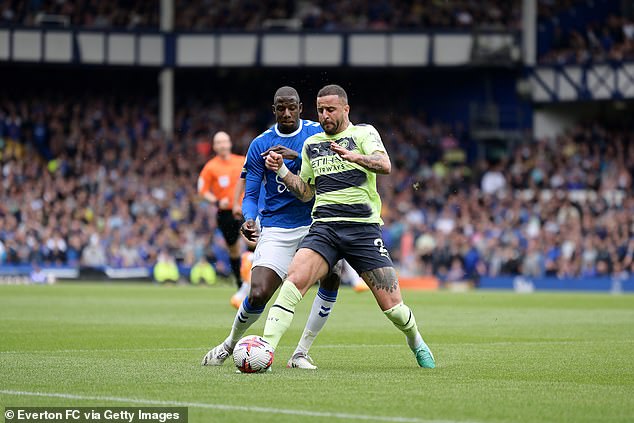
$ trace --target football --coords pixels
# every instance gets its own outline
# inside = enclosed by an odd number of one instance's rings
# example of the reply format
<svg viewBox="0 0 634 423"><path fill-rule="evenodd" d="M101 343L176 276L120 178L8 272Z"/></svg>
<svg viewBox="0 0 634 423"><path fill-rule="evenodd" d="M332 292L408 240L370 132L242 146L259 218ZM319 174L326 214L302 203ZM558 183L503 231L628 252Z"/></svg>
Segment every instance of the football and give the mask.
<svg viewBox="0 0 634 423"><path fill-rule="evenodd" d="M273 349L261 336L251 335L245 337L238 341L233 353L234 362L239 371L243 373L259 373L267 371L270 367L273 361L274 354Z"/></svg>

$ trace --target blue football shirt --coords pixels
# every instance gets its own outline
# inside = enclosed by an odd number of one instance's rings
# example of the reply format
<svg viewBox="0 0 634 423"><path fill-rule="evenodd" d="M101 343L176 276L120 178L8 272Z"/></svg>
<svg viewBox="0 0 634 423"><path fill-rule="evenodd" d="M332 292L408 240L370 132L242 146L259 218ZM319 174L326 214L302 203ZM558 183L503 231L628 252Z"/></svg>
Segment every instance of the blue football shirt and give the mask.
<svg viewBox="0 0 634 423"><path fill-rule="evenodd" d="M294 228L311 224L311 212L313 205L313 201L305 203L297 199L287 188L275 172L268 170L265 166L265 159L260 155L270 148L279 144L298 152L298 159L284 161L290 172L297 174L301 167L301 152L305 141L308 137L323 131L318 122L307 120L300 120L300 124L297 130L289 134L280 133L276 124L251 141L247 154L243 174L246 179L246 188L242 208L245 219L255 219L260 214L262 227ZM263 193L265 197L263 204L260 197Z"/></svg>

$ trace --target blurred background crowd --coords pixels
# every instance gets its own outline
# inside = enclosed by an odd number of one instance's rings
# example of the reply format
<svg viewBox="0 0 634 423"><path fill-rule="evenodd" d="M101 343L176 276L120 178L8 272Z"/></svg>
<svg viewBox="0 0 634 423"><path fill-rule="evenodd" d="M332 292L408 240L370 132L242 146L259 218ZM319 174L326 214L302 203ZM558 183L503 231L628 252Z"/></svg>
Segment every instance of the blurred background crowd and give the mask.
<svg viewBox="0 0 634 423"><path fill-rule="evenodd" d="M67 89L75 78L71 74L43 84L47 91L38 93L42 80L49 80L61 68L27 71L25 66L13 72L17 80L21 73L34 72L0 94L0 264L33 264L128 268L153 265L163 251L188 267L205 255L217 263L218 271L228 273L224 241L215 228L214 208L196 195L196 179L211 154L211 135L221 129L231 134L235 153L244 154L251 140L273 123L268 96L247 70L231 70L245 95L238 99L219 76L231 72L219 69L215 82L182 71L180 82L185 88L176 103L174 132L160 131L155 79L144 86L108 87L125 75L138 82L148 78L133 76L137 70L112 71L93 68L83 76L102 90L98 93ZM353 121L372 123L380 132L393 161L393 174L378 179L384 206L384 239L403 275L435 274L448 281L501 275L556 276L560 277L634 274L634 130L631 118L618 123L597 118L570 127L553 137L534 138L528 131L502 155L488 155L471 135L468 121L428 118L429 103L455 102L456 97L443 99L443 90L466 90L465 98L477 92L458 75L447 88L425 86L431 92L375 93L376 86L361 81L351 96ZM350 31L503 30L518 34L521 22L521 1L485 0L357 0L337 2L317 0L184 0L175 2L174 18L176 31L262 31L271 30ZM537 1L537 59L542 64L564 65L634 60L634 19L624 2L604 0ZM123 0L0 0L0 26L51 27L159 31L159 1ZM297 87L316 85L327 72L313 71ZM491 72L486 94L490 96L504 83ZM407 91L409 79L391 72L393 86ZM304 100L306 118L313 118L310 98ZM437 97L423 105L418 96ZM414 84L426 79L422 69ZM364 100L375 97L379 100L372 106ZM375 106L390 104L388 113ZM59 74L73 73L65 67Z"/></svg>
<svg viewBox="0 0 634 423"><path fill-rule="evenodd" d="M400 251L399 261L403 269L414 273L437 274L448 280L476 279L484 275L492 276L522 274L530 276L587 277L634 271L634 200L632 188L634 173L634 141L630 132L605 127L595 122L584 126L577 126L555 138L528 139L517 145L507 158L500 160L478 160L472 163L462 161L465 140L420 124L418 129L428 133L418 142L432 145L430 154L421 154L398 135L386 136L388 147L399 166L394 180L384 187L385 204L397 205L387 209L386 238L394 251Z"/></svg>
<svg viewBox="0 0 634 423"><path fill-rule="evenodd" d="M619 1L598 0L594 1L580 0L555 1L551 0L540 0L538 12L538 26L540 42L540 52L539 63L546 64L564 65L573 64L587 64L598 62L630 60L634 58L634 17L632 8L624 14Z"/></svg>
<svg viewBox="0 0 634 423"><path fill-rule="evenodd" d="M386 243L404 274L436 274L448 280L507 274L574 276L610 275L616 272L634 272L634 199L632 187L634 172L634 143L631 132L594 123L575 127L554 139L525 139L503 160L483 160L473 156L469 136L462 126L427 121L424 113L378 115L362 106L352 110L352 121L372 123L379 129L394 164L392 176L378 178L383 199ZM126 267L152 265L162 249L189 266L202 256L223 256L224 242L215 232L212 207L198 198L195 191L197 175L210 154L210 134L222 129L232 134L235 152L244 153L251 139L273 122L268 110L246 109L233 113L218 103L201 105L195 102L177 109L177 130L168 137L158 129L156 102L134 103L98 98L84 100L25 98L16 101L5 98L0 101L0 141L2 181L0 189L0 262Z"/></svg>
<svg viewBox="0 0 634 423"><path fill-rule="evenodd" d="M168 251L189 266L202 255L225 256L222 236L213 237L215 220L211 218L215 211L208 203L199 201L196 192L196 180L201 169L211 154L209 130L223 128L233 133L237 149L244 152L250 140L258 133L247 112L236 117L217 104L185 107L177 113L178 129L169 138L159 130L156 101L141 105L112 99L92 98L82 101L67 99L22 98L19 102L0 101L0 141L2 180L0 201L0 263L25 263L40 262L50 265L134 267L154 264L161 250Z"/></svg>
<svg viewBox="0 0 634 423"><path fill-rule="evenodd" d="M215 29L263 30L272 29L361 30L375 30L421 28L458 28L518 29L520 1L486 0L482 1L462 0L447 2L443 0L388 1L384 0L356 0L341 2L318 0L240 0L226 1L204 0L175 0L175 29L191 31ZM88 28L159 29L159 1L127 0L115 0L106 2L94 0L3 0L0 4L1 19L5 23L33 26L54 24L79 26Z"/></svg>

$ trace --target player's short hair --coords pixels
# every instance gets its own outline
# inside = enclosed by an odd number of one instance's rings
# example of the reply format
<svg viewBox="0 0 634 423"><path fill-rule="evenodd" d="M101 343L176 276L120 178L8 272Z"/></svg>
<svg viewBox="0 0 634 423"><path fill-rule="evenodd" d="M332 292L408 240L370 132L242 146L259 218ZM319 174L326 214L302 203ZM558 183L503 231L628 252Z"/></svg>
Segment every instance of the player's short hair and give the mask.
<svg viewBox="0 0 634 423"><path fill-rule="evenodd" d="M298 101L296 102L300 103L300 98L298 93L296 89L292 87L288 86L282 86L275 91L273 102L275 103L276 99L279 97L293 97Z"/></svg>
<svg viewBox="0 0 634 423"><path fill-rule="evenodd" d="M336 95L343 100L345 104L348 104L348 97L346 91L339 85L334 84L330 84L325 86L318 91L317 97L322 97L332 95Z"/></svg>

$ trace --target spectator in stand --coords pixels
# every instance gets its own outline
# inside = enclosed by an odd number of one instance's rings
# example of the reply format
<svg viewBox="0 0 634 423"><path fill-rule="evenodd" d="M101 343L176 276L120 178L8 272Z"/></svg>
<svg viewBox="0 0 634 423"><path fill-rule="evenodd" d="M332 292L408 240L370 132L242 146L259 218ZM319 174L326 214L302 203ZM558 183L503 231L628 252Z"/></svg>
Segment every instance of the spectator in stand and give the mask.
<svg viewBox="0 0 634 423"><path fill-rule="evenodd" d="M100 244L99 238L97 234L91 234L89 244L83 250L81 258L81 265L89 267L101 267L107 265L107 261L106 254L105 250Z"/></svg>
<svg viewBox="0 0 634 423"><path fill-rule="evenodd" d="M462 28L515 29L519 28L521 1L485 0L478 2L459 0L448 2L411 1L399 0L379 2L364 0L351 0L344 2L329 2L322 0L299 1L295 0L234 0L230 2L202 0L180 0L175 2L175 29L189 31L242 30L264 30L272 28L333 30L377 30L447 28ZM0 5L0 23L29 26L55 25L62 26L70 25L91 28L141 29L159 29L160 2L139 0L111 2L96 2L88 0L46 0L31 2L16 0L4 0Z"/></svg>
<svg viewBox="0 0 634 423"><path fill-rule="evenodd" d="M486 195L491 195L499 193L504 191L506 187L506 180L504 174L500 171L501 165L498 163L496 163L491 165L489 169L484 173L481 184L481 188L482 192Z"/></svg>

